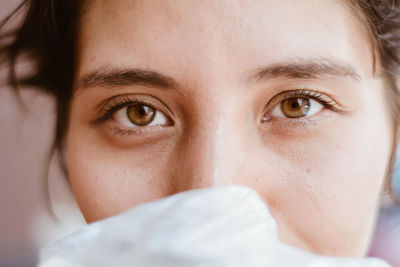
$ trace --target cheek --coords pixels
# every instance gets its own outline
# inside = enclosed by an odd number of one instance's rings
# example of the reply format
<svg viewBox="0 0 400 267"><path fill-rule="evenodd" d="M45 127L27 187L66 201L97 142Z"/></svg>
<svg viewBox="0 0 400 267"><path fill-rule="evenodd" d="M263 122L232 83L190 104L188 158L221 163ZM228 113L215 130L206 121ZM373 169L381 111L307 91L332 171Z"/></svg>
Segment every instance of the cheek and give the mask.
<svg viewBox="0 0 400 267"><path fill-rule="evenodd" d="M90 136L90 131L83 130L78 126L72 124L68 135L67 150L68 174L72 189L82 212L88 222L96 221L119 213L138 204L150 201L168 195L168 144L162 143L154 145L150 148L146 147L136 149L128 148L124 149L112 147L106 142L102 142L98 136Z"/></svg>
<svg viewBox="0 0 400 267"><path fill-rule="evenodd" d="M299 181L298 185L316 204L324 214L323 215L336 227L339 232L348 233L352 233L356 231L366 218L370 217L372 211L374 211L385 174L388 160L388 151L383 149L378 140L373 141L373 137L360 135L354 133L347 135L339 135L329 141L320 145L318 150L313 154L309 168L310 175Z"/></svg>
<svg viewBox="0 0 400 267"><path fill-rule="evenodd" d="M278 153L284 157L286 163L281 175L286 182L286 186L277 185L276 192L287 192L274 195L278 223L281 227L281 238L288 243L299 246L298 241L294 237L305 240L309 249L322 254L333 255L365 255L375 218L379 196L385 176L390 154L390 136L387 121L384 114L378 115L373 112L365 112L362 116L359 114L332 127L311 138L303 138L300 142L282 141ZM300 221L299 218L308 218Z"/></svg>

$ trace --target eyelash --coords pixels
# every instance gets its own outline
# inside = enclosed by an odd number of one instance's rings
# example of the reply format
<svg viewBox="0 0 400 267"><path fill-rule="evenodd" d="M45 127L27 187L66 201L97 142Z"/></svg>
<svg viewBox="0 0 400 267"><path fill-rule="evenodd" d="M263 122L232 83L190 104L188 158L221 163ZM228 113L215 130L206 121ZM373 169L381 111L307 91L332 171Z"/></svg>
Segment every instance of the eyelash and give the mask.
<svg viewBox="0 0 400 267"><path fill-rule="evenodd" d="M266 105L263 117L270 112L278 105L283 101L287 99L294 98L309 98L318 102L326 108L332 111L337 112L341 111L339 104L326 94L316 90L303 89L297 90L291 90L282 92L270 99ZM115 97L103 105L102 110L103 115L100 117L94 120L94 124L100 124L112 118L113 114L126 106L135 104L146 105L153 108L158 112L162 112L151 103L147 101L137 99L127 95L124 95ZM293 119L287 118L288 120L293 121L307 120L307 118L299 118ZM130 130L124 130L125 132Z"/></svg>
<svg viewBox="0 0 400 267"><path fill-rule="evenodd" d="M270 115L273 110L285 100L292 98L308 98L317 102L323 106L323 107L328 109L334 112L338 113L342 112L340 105L329 96L326 94L316 90L304 89L293 90L285 91L274 96L266 105L263 113L262 122L270 122ZM311 122L311 119L308 117L303 117L299 118L283 118L292 124L294 123L298 123L302 126L308 122Z"/></svg>
<svg viewBox="0 0 400 267"><path fill-rule="evenodd" d="M102 112L104 115L94 121L95 124L99 124L104 122L110 119L114 114L114 113L127 106L136 104L145 105L153 108L159 112L160 112L158 108L154 107L154 105L146 101L134 99L133 100L130 96L124 95L123 96L117 97L106 103L102 108Z"/></svg>
<svg viewBox="0 0 400 267"><path fill-rule="evenodd" d="M291 90L280 93L272 98L266 105L266 110L270 111L284 100L292 98L309 98L318 102L326 108L331 110L335 112L340 112L341 110L340 105L329 96L326 94L316 90L303 89L299 90Z"/></svg>

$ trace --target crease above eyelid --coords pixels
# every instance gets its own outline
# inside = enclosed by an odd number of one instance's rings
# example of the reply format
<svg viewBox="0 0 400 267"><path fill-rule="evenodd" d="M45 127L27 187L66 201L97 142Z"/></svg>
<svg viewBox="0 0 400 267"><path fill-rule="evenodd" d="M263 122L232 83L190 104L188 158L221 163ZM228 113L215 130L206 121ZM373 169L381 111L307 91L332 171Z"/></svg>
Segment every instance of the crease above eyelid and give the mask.
<svg viewBox="0 0 400 267"><path fill-rule="evenodd" d="M116 107L120 106L120 108L126 107L127 106L131 104L140 104L147 105L154 108L158 110L156 105L154 103L150 103L154 101L148 101L145 99L139 99L136 97L132 98L131 99L129 95L123 95L115 97L112 98L101 106L101 110L103 111L107 111L106 107Z"/></svg>
<svg viewBox="0 0 400 267"><path fill-rule="evenodd" d="M138 93L130 93L132 94L126 93L128 94L123 94L117 95L100 102L96 107L96 108L99 112L105 109L104 108L104 107L113 102L118 103L124 102L141 103L148 105L158 110L160 109L162 110L164 109L171 114L174 115L174 114L168 107L165 103L156 97L150 94Z"/></svg>

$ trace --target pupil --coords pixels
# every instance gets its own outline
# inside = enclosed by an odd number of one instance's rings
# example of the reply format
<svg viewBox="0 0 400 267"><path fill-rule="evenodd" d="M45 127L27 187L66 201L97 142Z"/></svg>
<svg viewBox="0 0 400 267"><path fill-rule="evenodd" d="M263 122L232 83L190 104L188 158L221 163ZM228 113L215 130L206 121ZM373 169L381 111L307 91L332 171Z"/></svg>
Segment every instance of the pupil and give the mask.
<svg viewBox="0 0 400 267"><path fill-rule="evenodd" d="M291 107L294 109L296 109L300 106L298 102L292 102Z"/></svg>
<svg viewBox="0 0 400 267"><path fill-rule="evenodd" d="M145 116L147 112L146 111L145 107L144 106L140 106L139 108L138 106L138 112L140 116Z"/></svg>

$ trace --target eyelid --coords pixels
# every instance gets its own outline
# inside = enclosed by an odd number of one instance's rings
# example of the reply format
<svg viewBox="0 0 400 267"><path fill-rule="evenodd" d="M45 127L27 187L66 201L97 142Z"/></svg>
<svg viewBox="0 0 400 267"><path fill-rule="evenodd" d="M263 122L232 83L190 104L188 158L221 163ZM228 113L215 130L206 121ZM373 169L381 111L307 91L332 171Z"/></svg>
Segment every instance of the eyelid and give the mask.
<svg viewBox="0 0 400 267"><path fill-rule="evenodd" d="M330 109L335 112L341 112L342 108L340 104L333 99L332 97L327 94L320 91L308 89L295 89L293 90L284 91L272 97L265 106L263 113L268 112L273 109L276 105L280 104L283 100L291 98L300 97L310 98L320 103L325 107Z"/></svg>
<svg viewBox="0 0 400 267"><path fill-rule="evenodd" d="M106 121L112 117L114 113L129 105L136 104L141 104L149 106L153 108L158 112L162 112L173 125L173 121L171 118L173 113L170 110L163 102L154 97L150 95L138 94L125 94L123 95L118 95L104 101L99 104L98 107L100 115L92 122L95 124L100 124Z"/></svg>

